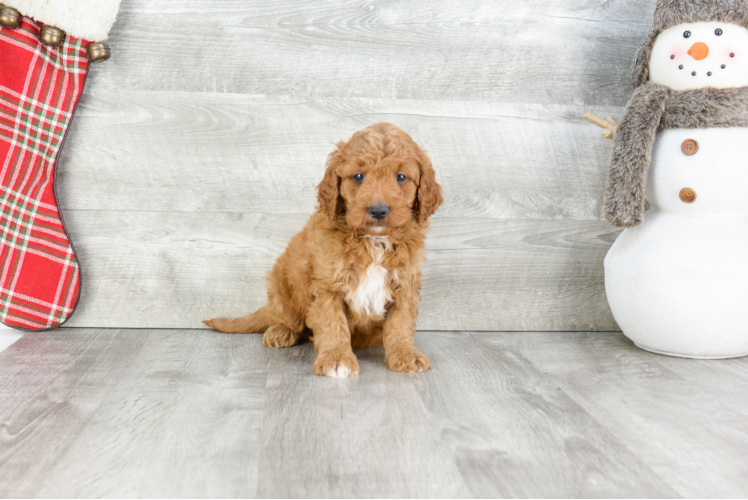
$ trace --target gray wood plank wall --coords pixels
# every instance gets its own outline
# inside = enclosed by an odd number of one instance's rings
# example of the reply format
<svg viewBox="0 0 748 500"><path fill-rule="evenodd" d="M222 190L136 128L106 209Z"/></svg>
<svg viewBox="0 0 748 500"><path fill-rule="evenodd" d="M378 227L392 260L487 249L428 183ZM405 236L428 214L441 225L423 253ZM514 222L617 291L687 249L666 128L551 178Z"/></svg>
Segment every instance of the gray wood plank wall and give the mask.
<svg viewBox="0 0 748 500"><path fill-rule="evenodd" d="M314 188L322 176L325 158L336 142L379 120L400 125L430 151L446 200L431 225L419 328L434 330L616 330L604 293L603 257L619 232L601 220L601 204L610 142L580 116L587 110L619 116L631 93L629 65L639 43L651 28L654 0L473 0L458 2L451 0L125 0L110 39L113 59L93 68L57 171L60 203L83 269L83 296L78 310L67 326L108 327L197 328L204 317L244 315L264 303L264 274L314 208Z"/></svg>

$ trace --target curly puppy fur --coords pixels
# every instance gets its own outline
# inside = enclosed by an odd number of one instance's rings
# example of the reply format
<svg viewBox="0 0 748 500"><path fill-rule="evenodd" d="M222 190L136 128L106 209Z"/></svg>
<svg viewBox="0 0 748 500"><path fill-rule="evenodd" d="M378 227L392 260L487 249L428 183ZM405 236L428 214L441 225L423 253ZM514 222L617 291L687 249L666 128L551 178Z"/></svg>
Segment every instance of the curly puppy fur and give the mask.
<svg viewBox="0 0 748 500"><path fill-rule="evenodd" d="M746 4L745 0L659 0L655 10L653 29L643 42L634 64L633 73L634 86L638 86L648 82L649 74L649 64L652 48L657 37L664 30L680 24L707 21L717 21L734 24L748 28L748 22Z"/></svg>
<svg viewBox="0 0 748 500"><path fill-rule="evenodd" d="M656 135L659 130L682 128L748 127L748 88L728 89L718 89L710 88L676 91L662 85L646 83L636 89L624 112L618 127L610 163L605 201L605 217L612 225L620 227L631 227L639 225L644 219L644 191Z"/></svg>
<svg viewBox="0 0 748 500"><path fill-rule="evenodd" d="M204 322L214 329L229 333L264 333L263 344L268 347L288 347L307 340L313 341L318 355L313 368L317 375L343 377L359 374L359 365L352 349L384 344L386 360L391 370L415 373L432 368L429 359L414 346L415 320L417 316L421 281L420 265L424 258L423 248L430 217L442 203L441 190L428 156L407 133L390 123L379 123L355 134L348 142L340 142L328 159L324 178L317 188L319 205L303 230L294 237L267 277L268 297L266 305L251 315L233 320L215 319ZM375 219L371 207L389 207L385 218Z"/></svg>

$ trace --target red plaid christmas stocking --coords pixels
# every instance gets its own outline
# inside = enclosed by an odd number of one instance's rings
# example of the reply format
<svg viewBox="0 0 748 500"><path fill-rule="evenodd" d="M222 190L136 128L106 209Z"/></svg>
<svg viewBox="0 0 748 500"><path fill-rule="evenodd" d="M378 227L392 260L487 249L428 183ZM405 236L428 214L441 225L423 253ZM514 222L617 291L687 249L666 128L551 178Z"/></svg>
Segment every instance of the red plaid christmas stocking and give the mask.
<svg viewBox="0 0 748 500"><path fill-rule="evenodd" d="M108 57L108 49L101 43L90 46L91 42L64 33L61 28L45 25L21 14L23 8L33 11L49 0L6 0L0 11L0 322L16 328L37 331L58 327L72 315L80 296L80 272L78 262L62 221L55 194L55 168L58 156L82 92L90 61ZM49 9L33 15L79 29L63 17L65 5L55 5L62 8L58 13ZM95 0L72 0L84 4ZM53 0L65 4L71 0ZM117 8L120 0L113 0Z"/></svg>

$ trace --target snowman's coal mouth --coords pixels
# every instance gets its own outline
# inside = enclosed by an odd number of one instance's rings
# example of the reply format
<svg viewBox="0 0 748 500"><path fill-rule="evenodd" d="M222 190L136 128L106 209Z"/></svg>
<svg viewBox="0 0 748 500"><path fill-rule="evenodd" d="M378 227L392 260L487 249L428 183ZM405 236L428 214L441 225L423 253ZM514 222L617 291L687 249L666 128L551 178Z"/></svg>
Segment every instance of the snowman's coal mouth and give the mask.
<svg viewBox="0 0 748 500"><path fill-rule="evenodd" d="M712 71L707 71L706 75L710 77L714 74L713 73ZM698 72L694 70L691 73L692 76L697 76ZM684 68L684 66L683 65L679 65L679 70L683 70ZM726 65L722 64L724 65L721 65L721 69L726 69Z"/></svg>
<svg viewBox="0 0 748 500"><path fill-rule="evenodd" d="M719 68L723 70L727 68L726 64L722 64ZM698 72L694 70L691 73L692 76L697 76ZM678 67L679 70L683 70L685 65L681 64ZM736 57L734 52L729 54L731 58L732 58ZM708 76L712 76L713 72L708 70L707 75ZM670 55L671 59L674 59L675 57L674 55Z"/></svg>

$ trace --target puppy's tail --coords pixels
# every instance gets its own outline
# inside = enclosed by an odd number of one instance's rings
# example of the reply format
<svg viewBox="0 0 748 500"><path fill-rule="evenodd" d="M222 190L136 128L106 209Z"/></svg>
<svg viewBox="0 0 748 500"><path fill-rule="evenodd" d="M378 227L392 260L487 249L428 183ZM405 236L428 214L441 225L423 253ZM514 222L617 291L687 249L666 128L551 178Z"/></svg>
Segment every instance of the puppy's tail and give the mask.
<svg viewBox="0 0 748 500"><path fill-rule="evenodd" d="M264 306L253 314L232 320L220 318L202 321L205 324L218 331L226 333L242 334L253 333L263 333L269 327L266 316L266 306Z"/></svg>

